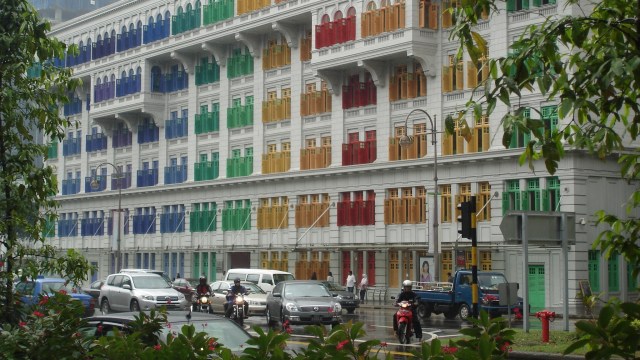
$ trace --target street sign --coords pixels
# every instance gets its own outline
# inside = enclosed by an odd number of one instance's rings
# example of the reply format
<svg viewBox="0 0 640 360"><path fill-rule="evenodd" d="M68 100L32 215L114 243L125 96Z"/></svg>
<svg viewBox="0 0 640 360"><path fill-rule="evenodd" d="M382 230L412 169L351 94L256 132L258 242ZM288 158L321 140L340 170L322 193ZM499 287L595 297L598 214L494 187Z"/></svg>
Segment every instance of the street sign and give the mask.
<svg viewBox="0 0 640 360"><path fill-rule="evenodd" d="M560 246L562 241L562 215L566 214L566 223L567 239L570 245L575 244L575 213L524 211L508 211L505 215L500 225L500 229L503 235L505 243L514 244L521 244L523 239L522 228L522 221L523 217L527 216L526 236L529 244L543 246Z"/></svg>
<svg viewBox="0 0 640 360"><path fill-rule="evenodd" d="M518 300L517 294L518 288L518 283L498 283L499 299L499 306L509 306L517 304Z"/></svg>

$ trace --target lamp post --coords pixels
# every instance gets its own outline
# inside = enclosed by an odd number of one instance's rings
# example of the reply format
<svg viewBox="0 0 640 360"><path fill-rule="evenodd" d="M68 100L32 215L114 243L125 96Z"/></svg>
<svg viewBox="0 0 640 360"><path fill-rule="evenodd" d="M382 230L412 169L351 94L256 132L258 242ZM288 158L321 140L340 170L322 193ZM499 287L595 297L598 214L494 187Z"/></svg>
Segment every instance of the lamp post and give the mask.
<svg viewBox="0 0 640 360"><path fill-rule="evenodd" d="M424 114L429 121L431 128L430 132L432 139L431 141L434 148L434 167L433 172L434 190L433 199L434 205L433 234L434 243L433 247L434 251L434 278L439 282L439 244L438 240L439 236L438 231L439 222L438 215L439 217L438 208L438 195L437 156L437 132L436 115L432 117L424 110L418 108L413 110L405 117L405 134L399 140L399 145L402 147L406 147L412 144L414 140L411 136L408 135L408 120L411 115L416 112L420 112Z"/></svg>
<svg viewBox="0 0 640 360"><path fill-rule="evenodd" d="M96 173L101 166L106 165L110 165L115 170L116 176L118 180L118 210L117 208L118 218L116 232L116 236L117 248L115 258L115 271L118 272L120 267L121 249L121 237L120 233L121 227L121 215L122 183L122 173L118 167L113 164L109 162L103 162L96 167ZM91 188L95 190L98 189L100 185L97 179L97 175L92 175Z"/></svg>

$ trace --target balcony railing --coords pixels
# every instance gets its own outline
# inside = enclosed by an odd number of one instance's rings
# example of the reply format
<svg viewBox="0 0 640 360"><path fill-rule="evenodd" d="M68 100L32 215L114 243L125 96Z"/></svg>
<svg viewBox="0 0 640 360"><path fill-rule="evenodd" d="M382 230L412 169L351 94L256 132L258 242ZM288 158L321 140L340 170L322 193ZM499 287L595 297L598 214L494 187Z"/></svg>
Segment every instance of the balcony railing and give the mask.
<svg viewBox="0 0 640 360"><path fill-rule="evenodd" d="M377 143L374 139L367 141L360 141L342 145L342 165L344 166L371 163L375 161L377 157Z"/></svg>
<svg viewBox="0 0 640 360"><path fill-rule="evenodd" d="M194 181L203 181L217 179L219 176L219 160L214 161L200 162L194 164Z"/></svg>
<svg viewBox="0 0 640 360"><path fill-rule="evenodd" d="M219 131L220 125L220 111L209 112L195 115L195 133L199 135L205 133L215 132Z"/></svg>
<svg viewBox="0 0 640 360"><path fill-rule="evenodd" d="M253 172L253 156L248 156L244 157L234 158L227 159L227 178L247 176L251 175Z"/></svg>
<svg viewBox="0 0 640 360"><path fill-rule="evenodd" d="M300 115L303 116L307 116L330 112L332 111L332 95L325 88L324 90L305 93L301 96Z"/></svg>
<svg viewBox="0 0 640 360"><path fill-rule="evenodd" d="M184 137L188 136L188 118L179 118L166 121L165 126L165 139L172 139Z"/></svg>
<svg viewBox="0 0 640 360"><path fill-rule="evenodd" d="M355 40L356 30L356 16L352 16L340 19L315 26L316 38L315 47L318 49L349 41Z"/></svg>
<svg viewBox="0 0 640 360"><path fill-rule="evenodd" d="M282 205L281 206L259 207L257 215L257 229L284 229L288 228L289 224L288 205Z"/></svg>
<svg viewBox="0 0 640 360"><path fill-rule="evenodd" d="M250 208L232 208L228 209L222 209L222 231L251 230L250 212Z"/></svg>
<svg viewBox="0 0 640 360"><path fill-rule="evenodd" d="M143 30L144 36L143 40L144 44L146 44L163 39L169 37L169 33L170 29L169 22L168 20L163 19L158 22L154 22L151 26L147 25L143 25Z"/></svg>
<svg viewBox="0 0 640 360"><path fill-rule="evenodd" d="M156 233L156 214L146 214L142 215L133 215L133 234L152 234Z"/></svg>
<svg viewBox="0 0 640 360"><path fill-rule="evenodd" d="M70 138L72 139L67 139L63 140L63 156L67 156L78 155L81 153L81 138Z"/></svg>
<svg viewBox="0 0 640 360"><path fill-rule="evenodd" d="M140 46L142 43L142 29L135 29L135 28L130 31L126 31L123 33L117 35L116 42L116 47L118 52L124 51Z"/></svg>
<svg viewBox="0 0 640 360"><path fill-rule="evenodd" d="M78 234L78 230L77 226L78 220L76 219L62 219L58 221L58 237L76 237Z"/></svg>
<svg viewBox="0 0 640 360"><path fill-rule="evenodd" d="M234 0L219 0L217 1L209 0L207 5L203 5L203 22L205 26L221 21L228 19L233 18L234 14Z"/></svg>
<svg viewBox="0 0 640 360"><path fill-rule="evenodd" d="M125 128L120 129L113 130L112 141L112 148L118 148L127 147L132 145L132 132Z"/></svg>
<svg viewBox="0 0 640 360"><path fill-rule="evenodd" d="M98 175L94 177L85 177L85 193L100 192L105 190L106 188L107 181L107 177L102 175ZM96 189L93 189L93 188L91 184L94 179L96 180L98 185Z"/></svg>
<svg viewBox="0 0 640 360"><path fill-rule="evenodd" d="M158 184L158 169L148 169L144 170L137 170L137 187L143 187L154 186Z"/></svg>
<svg viewBox="0 0 640 360"><path fill-rule="evenodd" d="M337 226L354 226L375 225L375 201L371 200L360 200L358 201L345 201L337 203Z"/></svg>
<svg viewBox="0 0 640 360"><path fill-rule="evenodd" d="M114 81L98 84L94 86L94 103L96 103L112 99L115 97L116 82Z"/></svg>
<svg viewBox="0 0 640 360"><path fill-rule="evenodd" d="M287 44L274 44L263 50L263 59L262 66L263 70L269 70L282 67L287 66L291 64L291 50Z"/></svg>
<svg viewBox="0 0 640 360"><path fill-rule="evenodd" d="M190 228L191 232L209 232L217 230L216 207L212 208L214 209L209 210L195 211L191 211L190 216Z"/></svg>
<svg viewBox="0 0 640 360"><path fill-rule="evenodd" d="M159 141L159 128L154 124L146 124L138 126L138 144L141 144Z"/></svg>
<svg viewBox="0 0 640 360"><path fill-rule="evenodd" d="M95 133L97 134L86 135L86 152L92 152L99 151L107 149L107 136L101 133Z"/></svg>
<svg viewBox="0 0 640 360"><path fill-rule="evenodd" d="M352 82L350 85L342 86L342 109L348 109L371 105L375 105L377 102L377 89L372 79L365 82Z"/></svg>
<svg viewBox="0 0 640 360"><path fill-rule="evenodd" d="M312 203L310 204L298 204L295 208L295 224L296 228L307 228L312 226L317 227L329 227L329 211L326 210L329 208L330 203Z"/></svg>
<svg viewBox="0 0 640 360"><path fill-rule="evenodd" d="M111 181L111 190L118 190L119 187L122 186L121 190L122 189L127 189L131 187L132 181L132 173L130 172L124 172L126 173L122 173L122 179L118 179L117 177L112 176Z"/></svg>
<svg viewBox="0 0 640 360"><path fill-rule="evenodd" d="M393 198L384 200L384 221L385 225L400 224L417 224L426 222L426 199L423 197L406 197L402 198Z"/></svg>
<svg viewBox="0 0 640 360"><path fill-rule="evenodd" d="M215 59L212 63L206 62L200 64L195 67L195 81L196 85L200 85L218 82L220 81L220 68Z"/></svg>
<svg viewBox="0 0 640 360"><path fill-rule="evenodd" d="M81 236L104 236L104 218L89 218L87 219L81 219Z"/></svg>
<svg viewBox="0 0 640 360"><path fill-rule="evenodd" d="M228 59L227 64L227 75L229 79L235 78L247 75L250 75L254 73L254 62L253 57L248 53L243 54L238 54L233 56Z"/></svg>
<svg viewBox="0 0 640 360"><path fill-rule="evenodd" d="M164 213L160 215L160 232L163 233L185 232L185 212L176 212L174 213Z"/></svg>
<svg viewBox="0 0 640 360"><path fill-rule="evenodd" d="M188 12L179 13L178 15L173 15L171 19L171 31L172 35L176 35L180 33L192 30L200 27L201 23L201 8L195 8Z"/></svg>
<svg viewBox="0 0 640 360"><path fill-rule="evenodd" d="M320 169L329 167L331 164L331 146L323 146L321 147L309 148L300 150L300 169L303 170Z"/></svg>
<svg viewBox="0 0 640 360"><path fill-rule="evenodd" d="M180 183L184 183L187 179L188 172L188 168L186 164L181 164L183 165L169 166L165 167L164 172L164 183L167 185Z"/></svg>
<svg viewBox="0 0 640 360"><path fill-rule="evenodd" d="M263 101L262 108L262 119L263 123L277 122L282 120L291 119L291 98L284 98L282 99L275 99L267 101Z"/></svg>
<svg viewBox="0 0 640 360"><path fill-rule="evenodd" d="M290 170L291 160L291 153L288 151L279 152L264 154L262 156L262 173L265 174L286 172Z"/></svg>
<svg viewBox="0 0 640 360"><path fill-rule="evenodd" d="M81 179L77 178L79 179L68 179L62 180L62 195L68 195L77 194L81 191L80 190Z"/></svg>
<svg viewBox="0 0 640 360"><path fill-rule="evenodd" d="M253 104L249 104L245 105L241 105L234 107L229 108L227 112L227 127L230 129L244 127L253 125Z"/></svg>
<svg viewBox="0 0 640 360"><path fill-rule="evenodd" d="M393 137L389 138L389 161L403 160L410 159L415 159L424 157L427 153L427 141L426 134L419 134L414 137L412 143L405 147L399 145L399 137Z"/></svg>
<svg viewBox="0 0 640 360"><path fill-rule="evenodd" d="M75 97L67 104L64 105L63 110L64 116L69 116L79 114L82 112L82 102L79 98Z"/></svg>

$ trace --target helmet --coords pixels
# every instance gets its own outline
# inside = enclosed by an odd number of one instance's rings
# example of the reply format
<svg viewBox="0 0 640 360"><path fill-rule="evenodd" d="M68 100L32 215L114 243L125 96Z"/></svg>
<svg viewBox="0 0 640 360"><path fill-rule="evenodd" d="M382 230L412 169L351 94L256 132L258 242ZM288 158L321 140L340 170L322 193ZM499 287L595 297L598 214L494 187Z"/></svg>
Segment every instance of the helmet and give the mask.
<svg viewBox="0 0 640 360"><path fill-rule="evenodd" d="M234 284L240 284L240 278L235 278L234 280Z"/></svg>
<svg viewBox="0 0 640 360"><path fill-rule="evenodd" d="M200 276L199 281L201 284L207 283L206 282L206 278L205 276Z"/></svg>
<svg viewBox="0 0 640 360"><path fill-rule="evenodd" d="M404 280L402 284L404 286L402 287L407 287L411 288L412 286L412 281L407 279L408 280Z"/></svg>

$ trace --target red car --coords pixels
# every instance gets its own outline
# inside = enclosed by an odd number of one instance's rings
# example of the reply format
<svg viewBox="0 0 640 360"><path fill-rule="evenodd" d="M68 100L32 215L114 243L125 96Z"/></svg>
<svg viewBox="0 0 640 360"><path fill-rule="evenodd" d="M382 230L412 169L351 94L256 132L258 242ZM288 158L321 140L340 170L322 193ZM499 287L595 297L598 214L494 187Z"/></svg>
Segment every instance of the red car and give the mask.
<svg viewBox="0 0 640 360"><path fill-rule="evenodd" d="M187 279L181 278L176 278L172 283L172 287L176 290L184 294L187 299L187 300L191 301L191 298L194 293L195 295L195 289L190 283Z"/></svg>

